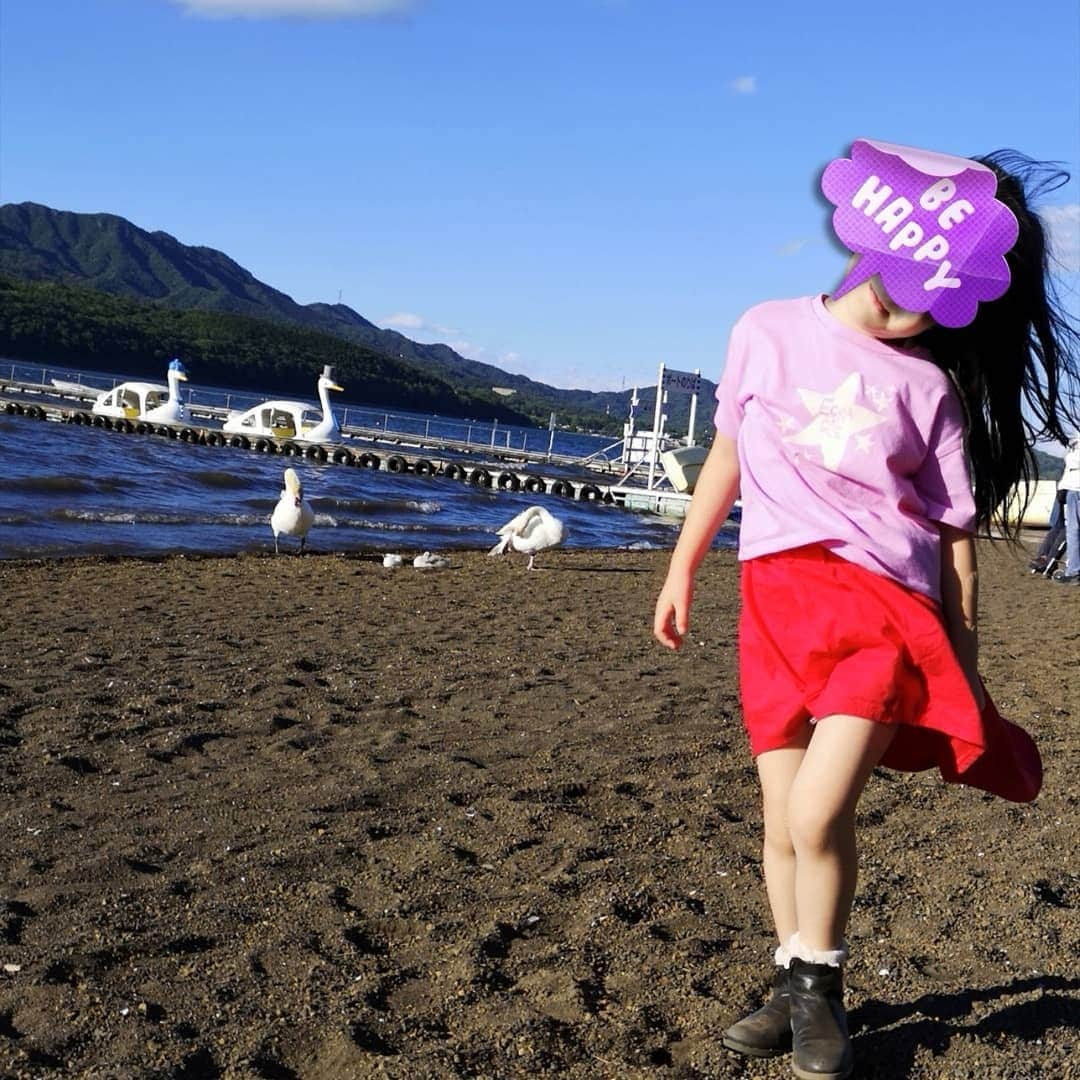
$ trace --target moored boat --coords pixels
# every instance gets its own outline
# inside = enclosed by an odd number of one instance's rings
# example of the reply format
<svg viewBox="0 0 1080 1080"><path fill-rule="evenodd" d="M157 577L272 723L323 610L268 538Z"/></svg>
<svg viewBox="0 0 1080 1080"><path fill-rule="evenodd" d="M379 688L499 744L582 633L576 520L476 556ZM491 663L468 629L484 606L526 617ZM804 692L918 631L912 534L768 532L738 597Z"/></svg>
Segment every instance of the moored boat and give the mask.
<svg viewBox="0 0 1080 1080"><path fill-rule="evenodd" d="M333 442L341 438L340 428L330 404L329 391L341 392L344 388L334 382L332 368L327 365L317 383L321 414L310 403L288 400L272 400L262 402L246 410L231 412L222 426L225 433L290 439L310 443Z"/></svg>
<svg viewBox="0 0 1080 1080"><path fill-rule="evenodd" d="M182 423L187 421L187 411L180 398L179 383L187 380L187 374L180 360L174 358L169 365L167 376L167 385L147 382L130 381L122 383L110 390L100 394L92 407L92 414L118 419L143 420L165 423Z"/></svg>

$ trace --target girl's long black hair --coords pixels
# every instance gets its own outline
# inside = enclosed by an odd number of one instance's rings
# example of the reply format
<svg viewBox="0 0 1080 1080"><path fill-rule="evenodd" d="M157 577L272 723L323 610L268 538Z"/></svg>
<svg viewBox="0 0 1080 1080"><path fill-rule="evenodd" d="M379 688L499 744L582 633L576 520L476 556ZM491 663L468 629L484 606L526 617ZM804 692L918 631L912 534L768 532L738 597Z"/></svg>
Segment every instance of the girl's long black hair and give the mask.
<svg viewBox="0 0 1080 1080"><path fill-rule="evenodd" d="M1030 203L1068 182L1069 174L1055 164L1035 161L1015 150L1003 149L975 159L992 168L998 177L997 198L1013 212L1019 224L1019 238L1006 258L1011 273L1009 290L997 301L981 304L973 322L962 328L933 327L920 336L937 364L951 376L962 399L967 418L968 450L975 490L976 528L985 533L994 524L1011 540L1018 536L1019 513L1009 523L1004 512L1006 502L1016 494L1022 509L1028 503L1030 484L1038 475L1033 449L1036 438L1067 443L1078 425L1080 382L1080 334L1064 312L1050 271L1050 259L1043 223Z"/></svg>

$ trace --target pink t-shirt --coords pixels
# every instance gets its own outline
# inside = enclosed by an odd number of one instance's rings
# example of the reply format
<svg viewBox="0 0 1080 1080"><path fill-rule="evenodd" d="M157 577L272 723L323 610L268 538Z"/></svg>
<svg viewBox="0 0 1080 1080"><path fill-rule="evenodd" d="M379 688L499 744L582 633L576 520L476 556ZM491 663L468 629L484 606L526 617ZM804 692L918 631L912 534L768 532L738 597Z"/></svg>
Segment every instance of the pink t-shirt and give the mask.
<svg viewBox="0 0 1080 1080"><path fill-rule="evenodd" d="M821 544L838 556L931 597L940 600L940 522L971 531L975 510L964 450L963 408L947 376L920 350L899 349L839 322L827 309L821 296L763 303L745 313L732 330L726 365L717 388L716 430L737 441L741 475L742 518L738 556L744 560L813 543Z"/></svg>

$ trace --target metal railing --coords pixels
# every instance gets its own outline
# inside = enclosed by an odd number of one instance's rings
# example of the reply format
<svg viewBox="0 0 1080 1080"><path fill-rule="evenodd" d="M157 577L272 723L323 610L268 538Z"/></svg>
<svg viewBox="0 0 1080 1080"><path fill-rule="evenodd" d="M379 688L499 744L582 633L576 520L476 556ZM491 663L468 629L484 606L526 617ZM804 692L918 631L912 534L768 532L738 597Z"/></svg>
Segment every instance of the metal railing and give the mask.
<svg viewBox="0 0 1080 1080"><path fill-rule="evenodd" d="M410 440L471 451L484 449L527 456L531 460L546 460L551 463L608 471L620 464L618 455L612 457L611 452L622 445L622 439L585 455L561 453L554 450L555 428L515 429L495 421L462 420L395 412L350 405L337 413L342 430L370 438L382 437L389 441ZM50 394L88 401L130 379L106 375L11 362L5 364L10 382L24 392ZM231 412L247 410L265 400L263 396L247 392L188 387L181 387L181 398L194 414L222 422ZM61 389L52 384L53 378L67 385ZM311 409L320 410L316 402L310 402Z"/></svg>

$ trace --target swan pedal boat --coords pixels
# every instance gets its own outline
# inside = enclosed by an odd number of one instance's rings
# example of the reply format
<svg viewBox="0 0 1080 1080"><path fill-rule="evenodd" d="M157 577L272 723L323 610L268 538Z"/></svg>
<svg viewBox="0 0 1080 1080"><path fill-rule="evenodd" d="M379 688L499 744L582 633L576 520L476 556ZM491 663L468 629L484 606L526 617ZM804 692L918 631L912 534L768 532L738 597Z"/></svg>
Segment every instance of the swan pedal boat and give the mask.
<svg viewBox="0 0 1080 1080"><path fill-rule="evenodd" d="M338 441L341 436L340 428L332 410L328 396L330 390L341 392L343 388L332 380L331 370L328 366L318 380L318 393L322 415L309 403L287 400L265 401L244 411L232 411L224 422L223 431L227 433L290 439L312 443Z"/></svg>
<svg viewBox="0 0 1080 1080"><path fill-rule="evenodd" d="M187 380L187 374L179 360L175 359L169 364L167 385L134 381L121 383L113 389L99 394L91 410L93 414L113 418L140 419L168 423L181 423L187 420L186 408L180 399L179 383Z"/></svg>
<svg viewBox="0 0 1080 1080"><path fill-rule="evenodd" d="M84 396L91 392L100 395L96 388L92 388L77 382L55 378L51 378L50 381L52 386L58 391L62 393Z"/></svg>

